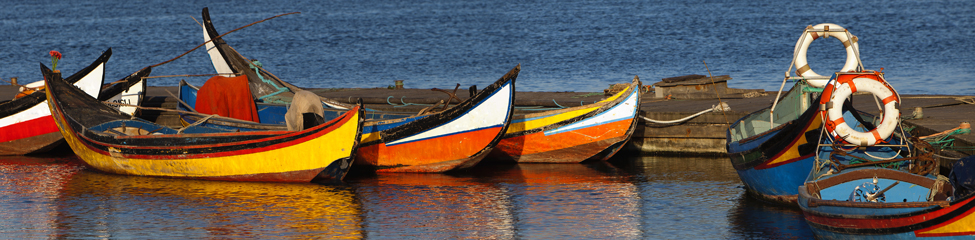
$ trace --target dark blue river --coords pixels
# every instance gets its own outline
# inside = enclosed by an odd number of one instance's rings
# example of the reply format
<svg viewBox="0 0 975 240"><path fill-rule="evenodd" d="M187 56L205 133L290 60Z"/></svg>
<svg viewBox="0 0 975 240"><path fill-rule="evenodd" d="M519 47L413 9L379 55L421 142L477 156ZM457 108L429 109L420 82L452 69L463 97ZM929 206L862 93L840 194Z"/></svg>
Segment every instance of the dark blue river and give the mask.
<svg viewBox="0 0 975 240"><path fill-rule="evenodd" d="M859 37L862 62L867 69L883 69L893 86L903 94L975 94L970 78L975 60L975 4L968 0L920 1L909 0L821 1L762 0L745 1L667 0L567 1L402 1L380 0L337 1L158 1L81 0L77 1L30 1L6 2L0 12L0 78L18 77L23 81L40 79L38 61L50 65L48 50L60 50L65 56L58 68L72 73L94 60L102 50L112 47L115 53L109 64L108 79L119 79L143 67L169 60L202 43L202 31L197 23L202 7L209 7L216 27L221 33L277 14L302 12L261 23L225 36L228 42L247 57L260 60L269 71L298 86L312 88L386 87L401 79L408 88L448 88L457 83L487 85L520 62L523 68L516 87L522 91L600 91L615 83L627 82L637 74L648 84L663 78L691 74L708 74L704 61L713 75L731 75L731 87L777 90L791 62L794 45L805 27L825 22L840 24ZM814 41L810 51L810 66L820 74L840 70L846 55L838 40ZM154 75L200 74L214 73L204 52L199 49L178 60L154 69ZM155 86L175 86L180 78L161 78L149 83ZM206 78L186 78L190 82L200 86Z"/></svg>

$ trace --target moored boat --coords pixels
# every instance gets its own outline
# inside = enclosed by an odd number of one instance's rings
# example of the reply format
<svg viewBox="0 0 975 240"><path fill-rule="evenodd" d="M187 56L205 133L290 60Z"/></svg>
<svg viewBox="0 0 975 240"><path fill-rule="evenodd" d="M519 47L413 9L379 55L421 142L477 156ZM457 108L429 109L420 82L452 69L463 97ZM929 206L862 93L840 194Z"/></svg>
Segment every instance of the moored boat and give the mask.
<svg viewBox="0 0 975 240"><path fill-rule="evenodd" d="M355 165L372 168L385 172L442 172L470 168L482 160L500 140L511 119L513 109L514 83L520 69L520 64L497 80L462 102L440 112L404 117L397 115L382 117L395 117L390 119L370 119L364 123L361 146L356 155ZM246 75L255 99L263 103L259 114L261 124L281 124L268 119L283 119L279 111L271 110L276 103L279 109L291 101L290 95L301 89L283 81L263 69L256 63L245 58L220 38L210 19L208 9L203 8L204 39L208 41L208 52L217 74L229 76ZM322 104L327 108L342 109L348 106L322 97ZM183 117L186 123L198 121L194 117L188 115ZM254 124L233 126L244 131ZM192 96L192 88L180 88L188 92L180 95ZM216 125L226 125L216 122L207 122ZM371 116L378 116L373 113L366 113Z"/></svg>
<svg viewBox="0 0 975 240"><path fill-rule="evenodd" d="M233 181L292 182L309 182L316 178L323 180L341 180L349 170L361 131L361 107L355 107L339 117L316 126L308 126L298 131L262 131L236 132L193 126L176 130L133 117L103 103L71 86L60 76L42 65L41 69L45 77L50 108L56 123L69 146L86 164L97 170L114 174ZM128 77L132 80L145 77L150 72L148 68Z"/></svg>
<svg viewBox="0 0 975 240"><path fill-rule="evenodd" d="M47 98L43 90L34 92L10 101L0 103L0 155L21 155L44 152L57 146L64 141L53 119L47 104ZM82 89L86 93L93 96L98 96L100 87L104 81L105 64L113 53L109 48L91 64L70 77L71 83ZM42 80L40 82L28 84L27 87L40 87L44 85Z"/></svg>
<svg viewBox="0 0 975 240"><path fill-rule="evenodd" d="M821 92L830 78L815 74L806 63L806 50L812 41L823 36L836 38L844 44L847 54L847 62L839 72L862 71L862 65L859 60L857 38L841 27L834 24L820 24L806 28L796 45L793 61L796 68L796 76L791 76L791 66L782 84L783 88L787 80L795 80L795 85L787 92L779 95L771 106L747 115L733 123L729 128L727 134L727 151L733 165L750 195L766 201L791 205L796 203L797 196L797 187L802 184L813 166L817 144L820 138L822 121L818 115L817 103Z"/></svg>
<svg viewBox="0 0 975 240"><path fill-rule="evenodd" d="M823 122L824 136L818 145L814 166L803 185L798 188L798 202L807 222L817 237L825 239L909 239L927 237L961 238L970 239L975 237L975 219L972 215L975 197L968 190L972 189L972 175L966 181L954 181L940 174L939 160L934 157L934 148L929 144L912 137L902 130L897 107L901 99L879 71L866 73L837 73L825 88L820 103L820 116ZM874 94L882 114L876 122L861 120L854 110L844 106L851 95L859 90ZM952 170L952 176L971 171L970 160L962 160Z"/></svg>
<svg viewBox="0 0 975 240"><path fill-rule="evenodd" d="M577 163L589 159L607 159L613 156L635 131L640 103L640 80L636 76L627 88L600 102L574 107L529 114L515 115L510 126L490 156L494 159L526 163Z"/></svg>
<svg viewBox="0 0 975 240"><path fill-rule="evenodd" d="M848 149L833 147L820 153L817 161L822 162L809 175L808 181L798 188L798 202L807 222L817 237L823 239L912 239L919 238L970 239L975 237L975 194L971 170L972 158L962 160L951 169L951 179L939 173L938 160L932 156L933 149L928 143L909 140L905 146L896 148L897 141L892 141L891 146L865 148L876 152L872 154L866 154L854 146ZM961 172L968 172L964 181L956 181L960 178ZM876 153L882 148L886 148L887 153Z"/></svg>
<svg viewBox="0 0 975 240"><path fill-rule="evenodd" d="M0 117L0 148L0 155L21 155L45 152L61 144L63 139L57 131L57 127L50 116L50 112L45 101L46 97L42 91L36 91L10 101L0 103ZM76 74L86 74L73 84L96 97L100 100L133 105L139 105L144 97L146 84L144 79L134 79L131 83L127 78L99 88L104 80L105 64L111 55L111 49L108 49L93 63ZM42 80L22 86L32 89L43 88L45 82ZM135 114L136 107L117 107L122 111L130 115Z"/></svg>
<svg viewBox="0 0 975 240"><path fill-rule="evenodd" d="M905 171L873 167L864 169L852 170L821 179L808 182L799 188L799 203L805 215L805 220L819 239L908 239L923 238L946 239L972 239L975 235L975 193L950 198L953 187L943 178L937 178L915 174Z"/></svg>

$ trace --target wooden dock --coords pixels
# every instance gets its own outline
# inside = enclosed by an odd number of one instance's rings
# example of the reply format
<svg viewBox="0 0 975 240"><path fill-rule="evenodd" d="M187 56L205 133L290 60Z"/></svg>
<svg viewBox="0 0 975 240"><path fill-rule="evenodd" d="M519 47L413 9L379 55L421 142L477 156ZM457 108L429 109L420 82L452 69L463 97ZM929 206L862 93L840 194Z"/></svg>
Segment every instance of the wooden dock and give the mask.
<svg viewBox="0 0 975 240"><path fill-rule="evenodd" d="M775 91L757 94L719 94L732 110L725 112L710 112L680 124L656 124L642 121L633 138L629 141L627 149L649 154L710 155L725 155L726 130L731 123L748 114L771 105L775 98ZM929 135L954 128L963 122L975 122L975 100L968 96L922 95L902 95L903 102L900 106L902 117L911 117L917 107L923 112L923 118L903 120L907 127L917 136ZM393 111L416 111L448 98L448 94L428 89L308 89L316 94L343 102L353 103L361 97L368 108ZM645 94L641 102L641 116L658 120L670 120L682 118L717 105L719 99L694 97L690 99L671 98L657 98L654 93ZM527 112L592 103L606 97L601 93L571 92L516 92L516 102L519 112ZM143 106L175 109L178 103L167 91L176 93L176 87L149 87ZM178 115L172 112L158 111L142 111L139 116L147 120L174 127L179 127ZM971 149L975 147L975 134L950 136L955 139L954 147L966 155L975 154ZM876 112L877 107L870 95L855 95L853 104L857 109L868 112ZM18 91L12 85L0 86L0 99L11 99ZM457 96L464 100L470 95L466 87L457 90ZM450 93L455 89L446 89ZM706 88L701 91L712 91Z"/></svg>

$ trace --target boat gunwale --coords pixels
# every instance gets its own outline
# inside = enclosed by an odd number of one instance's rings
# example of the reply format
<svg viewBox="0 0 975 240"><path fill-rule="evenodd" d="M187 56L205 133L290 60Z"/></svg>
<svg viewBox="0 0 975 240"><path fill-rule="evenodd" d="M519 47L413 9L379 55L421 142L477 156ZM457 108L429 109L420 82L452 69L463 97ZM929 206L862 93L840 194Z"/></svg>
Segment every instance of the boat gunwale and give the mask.
<svg viewBox="0 0 975 240"><path fill-rule="evenodd" d="M596 116L602 113L613 109L621 104L639 89L640 84L638 76L629 84L631 84L629 89L612 101L602 102L579 106L536 113L520 115L523 119L538 117L544 117L579 110L597 107L597 109L572 118L539 127L511 133L505 133L503 138L509 138L522 136L557 128L567 125L589 118ZM640 102L638 97L636 107L637 111L634 117L639 117L639 108ZM515 121L520 116L516 115L511 121ZM635 125L631 125L630 129L634 129ZM632 131L626 135L630 136L634 131Z"/></svg>

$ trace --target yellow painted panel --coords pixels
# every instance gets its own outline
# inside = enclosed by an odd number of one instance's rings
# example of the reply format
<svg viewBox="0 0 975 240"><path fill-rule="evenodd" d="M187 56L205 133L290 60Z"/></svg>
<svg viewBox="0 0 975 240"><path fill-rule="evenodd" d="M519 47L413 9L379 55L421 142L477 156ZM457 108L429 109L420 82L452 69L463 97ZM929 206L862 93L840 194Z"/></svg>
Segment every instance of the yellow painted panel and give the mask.
<svg viewBox="0 0 975 240"><path fill-rule="evenodd" d="M510 124L506 133L514 133L546 126L591 112L599 108L597 106L592 108L588 108L571 111L546 117L528 121L520 122L514 122L519 120L513 120L511 124ZM515 116L515 119L524 118L526 115Z"/></svg>
<svg viewBox="0 0 975 240"><path fill-rule="evenodd" d="M971 215L972 211L971 210L965 214L961 216L955 221L943 226L937 228L922 232L917 232L916 235L935 234L941 235L946 234L950 235L953 233L959 233L957 234L966 233L970 234L970 233L975 232L975 216Z"/></svg>
<svg viewBox="0 0 975 240"><path fill-rule="evenodd" d="M618 98L619 98L630 89L629 85L628 87L612 96L609 98L599 101L601 104L601 102L605 102L612 101Z"/></svg>
<svg viewBox="0 0 975 240"><path fill-rule="evenodd" d="M789 146L786 152L766 164L771 165L791 160L802 156L798 153L798 146L799 146L808 142L803 134L799 136L798 141ZM813 122L806 127L803 132L814 131L818 131L822 124L821 118L818 116L813 116Z"/></svg>
<svg viewBox="0 0 975 240"><path fill-rule="evenodd" d="M298 144L277 149L240 155L205 158L173 159L146 159L128 158L116 152L108 156L99 153L87 148L73 135L61 130L66 140L78 156L91 166L103 171L121 174L153 176L186 177L212 177L299 171L325 167L338 159L349 157L354 144L353 140L357 131L358 113L347 123L320 137Z"/></svg>

